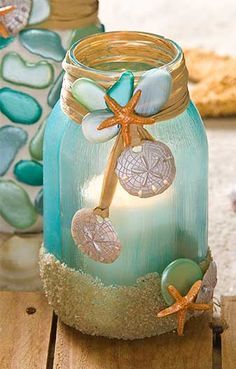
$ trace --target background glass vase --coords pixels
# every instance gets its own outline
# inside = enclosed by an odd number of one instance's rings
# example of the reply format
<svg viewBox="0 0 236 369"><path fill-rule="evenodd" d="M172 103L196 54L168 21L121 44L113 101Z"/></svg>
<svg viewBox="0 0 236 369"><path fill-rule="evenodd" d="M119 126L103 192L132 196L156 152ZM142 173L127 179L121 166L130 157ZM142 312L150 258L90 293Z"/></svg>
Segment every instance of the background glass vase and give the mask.
<svg viewBox="0 0 236 369"><path fill-rule="evenodd" d="M94 261L81 253L75 245L71 235L71 220L77 210L84 207L96 207L99 201L103 175L114 140L100 144L91 144L84 138L80 124L77 124L64 113L58 102L51 115L46 129L45 144L45 180L47 184L45 191L45 249L68 266L81 270L95 277L99 277L104 284L133 285L138 278L152 272L162 272L170 262L180 257L189 258L198 262L206 257L208 247L207 234L207 201L208 153L206 136L202 121L194 105L191 101L186 110L174 118L153 125L147 128L155 139L162 141L170 148L175 158L176 166L176 177L174 182L163 194L147 199L140 199L127 194L118 183L110 210L110 218L119 236L122 246L121 256L113 263L106 265ZM95 44L91 46L91 38L83 43L83 50L78 46L76 54L72 51L70 55L72 63L79 64L82 78L90 70L98 84L107 78L114 82L124 70L131 70L136 77L142 75L146 70L164 65L170 70L174 71L183 55L181 49L169 40L169 46L174 47L174 54L160 46L160 59L153 57L150 49L155 47L151 40L153 36L161 41L161 37L139 33L134 44L125 38L125 33L105 35L108 42L103 44L103 57ZM150 42L143 42L146 37L150 37ZM87 63L83 67L85 54ZM109 46L112 38L112 50Z"/></svg>
<svg viewBox="0 0 236 369"><path fill-rule="evenodd" d="M0 151L1 155L0 166L0 232L8 233L21 232L42 232L43 198L43 140L46 120L51 110L59 98L63 77L61 63L68 48L76 41L90 34L105 31L97 17L97 2L91 0L85 5L81 4L81 0L76 0L68 7L67 1L57 0L51 3L47 0L33 0L32 2L28 1L32 6L27 27L23 29L16 35L6 38L0 37L1 60L0 65L1 72L0 101L1 114L0 125ZM2 5L9 5L7 0ZM74 11L71 15L72 4Z"/></svg>

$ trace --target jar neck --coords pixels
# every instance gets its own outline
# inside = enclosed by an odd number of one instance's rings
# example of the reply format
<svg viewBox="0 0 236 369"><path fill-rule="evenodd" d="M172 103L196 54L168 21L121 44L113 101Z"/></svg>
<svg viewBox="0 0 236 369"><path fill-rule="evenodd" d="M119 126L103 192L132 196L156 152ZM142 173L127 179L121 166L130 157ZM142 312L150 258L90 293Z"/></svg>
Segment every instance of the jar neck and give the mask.
<svg viewBox="0 0 236 369"><path fill-rule="evenodd" d="M139 78L146 71L153 68L164 68L170 72L177 68L183 57L182 49L172 41L161 36L139 32L107 32L103 35L97 35L86 38L73 45L69 53L71 63L80 68L82 74L90 73L94 79L99 83L99 78L108 78L115 79L119 78L120 74L126 70L131 70L135 77Z"/></svg>
<svg viewBox="0 0 236 369"><path fill-rule="evenodd" d="M124 71L129 70L134 74L135 79L135 83L137 83L142 74L148 70L154 68L163 68L171 74L173 83L172 92L167 105L164 110L168 109L172 107L170 114L157 114L164 120L173 117L183 111L186 107L189 101L188 86L188 75L182 51L180 47L172 41L163 37L157 35L139 32L109 32L90 36L81 40L72 46L63 62L63 66L66 72L62 93L62 106L67 115L69 111L78 110L73 119L80 123L81 117L87 113L72 97L70 92L71 86L74 81L79 78L89 78L107 89L111 87L119 78Z"/></svg>

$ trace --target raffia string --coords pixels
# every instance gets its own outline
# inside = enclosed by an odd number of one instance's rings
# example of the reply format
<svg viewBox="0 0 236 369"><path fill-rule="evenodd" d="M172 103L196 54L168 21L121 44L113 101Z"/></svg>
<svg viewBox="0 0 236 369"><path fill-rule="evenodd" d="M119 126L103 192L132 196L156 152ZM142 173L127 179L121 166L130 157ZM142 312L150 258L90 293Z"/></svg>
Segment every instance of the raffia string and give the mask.
<svg viewBox="0 0 236 369"><path fill-rule="evenodd" d="M63 64L65 74L61 97L61 106L65 113L73 120L78 123L81 123L83 117L88 111L71 95L71 86L77 79L83 77L90 78L105 88L109 88L120 76L122 72L111 72L99 70L99 63L103 61L108 64L115 61L117 57L122 61L130 62L135 61L145 62L157 67L165 65L166 69L171 73L173 82L171 95L166 105L154 117L156 123L176 117L185 110L189 103L189 94L187 85L188 81L188 73L185 64L184 56L182 55L176 64L170 65L177 53L177 49L169 40L149 34L134 32L113 32L109 33L94 35L87 38L78 43L72 52L74 57L72 59L70 50L67 54ZM135 36L139 35L144 46L137 44L133 46ZM135 73L135 82L136 84L142 73ZM74 62L77 58L78 63ZM129 46L129 39L131 44Z"/></svg>
<svg viewBox="0 0 236 369"><path fill-rule="evenodd" d="M51 12L49 17L46 21L39 24L40 28L65 29L73 29L78 28L85 27L92 24L96 24L98 21L98 0L72 0L68 1L64 0L51 0L50 2Z"/></svg>
<svg viewBox="0 0 236 369"><path fill-rule="evenodd" d="M98 35L94 35L87 38L78 43L72 50L68 52L63 63L65 74L61 95L61 106L63 110L71 119L77 123L81 123L82 119L88 112L84 107L75 100L71 93L71 86L77 79L83 77L92 79L97 83L107 89L112 86L119 77L123 71L118 72L110 71L111 65L117 63L142 63L154 68L164 66L172 74L172 91L169 100L160 112L154 115L155 123L161 122L175 117L183 112L189 104L189 94L187 85L188 81L188 75L183 55L173 43L166 39L149 34L134 32L112 32ZM109 216L109 208L112 202L116 187L118 181L115 172L117 161L124 147L124 142L120 132L111 151L105 171L99 204L94 210L95 213L104 217ZM138 126L134 124L130 126L131 132L131 146L139 145L142 140L155 140L143 126ZM136 85L143 72L135 72L135 83Z"/></svg>

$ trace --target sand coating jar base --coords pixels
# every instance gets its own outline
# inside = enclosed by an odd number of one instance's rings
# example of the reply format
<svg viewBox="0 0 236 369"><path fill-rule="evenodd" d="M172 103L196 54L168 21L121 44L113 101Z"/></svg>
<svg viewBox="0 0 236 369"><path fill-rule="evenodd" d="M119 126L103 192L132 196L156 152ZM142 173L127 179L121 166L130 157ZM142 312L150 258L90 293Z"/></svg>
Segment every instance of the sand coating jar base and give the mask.
<svg viewBox="0 0 236 369"><path fill-rule="evenodd" d="M100 279L91 276L81 271L70 268L49 253L48 254L42 246L40 254L40 271L48 301L63 322L68 325L90 335L94 335L105 336L111 338L128 339L132 340L159 335L175 330L177 326L177 320L175 314L161 319L157 319L157 312L167 307L161 293L161 279L159 273L150 273L142 277L138 278L135 284L131 286L104 286ZM210 250L206 257L199 265L204 274L211 261ZM192 316L188 315L188 319Z"/></svg>

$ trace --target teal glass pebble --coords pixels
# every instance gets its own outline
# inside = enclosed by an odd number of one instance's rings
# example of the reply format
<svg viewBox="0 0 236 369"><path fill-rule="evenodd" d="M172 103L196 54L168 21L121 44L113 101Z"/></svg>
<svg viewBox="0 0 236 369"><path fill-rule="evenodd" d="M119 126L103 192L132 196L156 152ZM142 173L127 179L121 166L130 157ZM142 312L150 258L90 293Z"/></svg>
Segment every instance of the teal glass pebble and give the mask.
<svg viewBox="0 0 236 369"><path fill-rule="evenodd" d="M32 160L22 160L17 163L16 164L14 168L14 174L17 180L26 184L34 186L39 186L43 185L43 168L42 164L36 161Z"/></svg>
<svg viewBox="0 0 236 369"><path fill-rule="evenodd" d="M203 274L198 264L190 259L182 258L177 259L168 265L163 272L161 280L161 287L162 295L167 304L170 305L175 301L171 296L168 291L168 286L173 285L183 296L187 294L190 289L195 282L202 279Z"/></svg>
<svg viewBox="0 0 236 369"><path fill-rule="evenodd" d="M37 212L41 215L43 215L43 189L42 187L36 196L34 203L35 208Z"/></svg>
<svg viewBox="0 0 236 369"><path fill-rule="evenodd" d="M6 47L12 42L14 41L14 37L7 37L9 38L0 37L0 49L2 49Z"/></svg>
<svg viewBox="0 0 236 369"><path fill-rule="evenodd" d="M43 141L45 128L46 122L45 120L39 127L35 134L30 142L29 149L29 151L33 159L41 161L43 160Z"/></svg>
<svg viewBox="0 0 236 369"><path fill-rule="evenodd" d="M24 30L20 32L19 37L21 44L30 52L34 54L39 55L45 58L54 60L58 62L62 61L64 57L66 52L62 46L60 36L56 32L47 30L37 29L30 29L28 30Z"/></svg>
<svg viewBox="0 0 236 369"><path fill-rule="evenodd" d="M52 108L54 107L58 100L59 100L62 86L64 74L64 71L62 71L59 75L57 79L55 81L49 92L47 100L48 105Z"/></svg>
<svg viewBox="0 0 236 369"><path fill-rule="evenodd" d="M5 88L0 89L0 109L3 114L10 120L15 123L17 123L29 125L33 124L37 122L41 116L42 112L42 108L35 98L26 93L21 92L7 87L3 87Z"/></svg>
<svg viewBox="0 0 236 369"><path fill-rule="evenodd" d="M131 72L127 71L128 72L123 73L119 79L107 92L108 95L118 102L119 105L124 106L128 103L133 94L134 80L134 76Z"/></svg>
<svg viewBox="0 0 236 369"><path fill-rule="evenodd" d="M0 128L0 176L3 176L8 170L11 164L15 158L18 152L25 144L27 140L28 136L27 132L26 132L22 129L18 127L13 127L9 125L6 125Z"/></svg>
<svg viewBox="0 0 236 369"><path fill-rule="evenodd" d="M18 229L25 229L30 227L36 222L38 215L33 206L28 195L25 190L13 181L11 180L0 179L0 214L7 223L14 227Z"/></svg>

